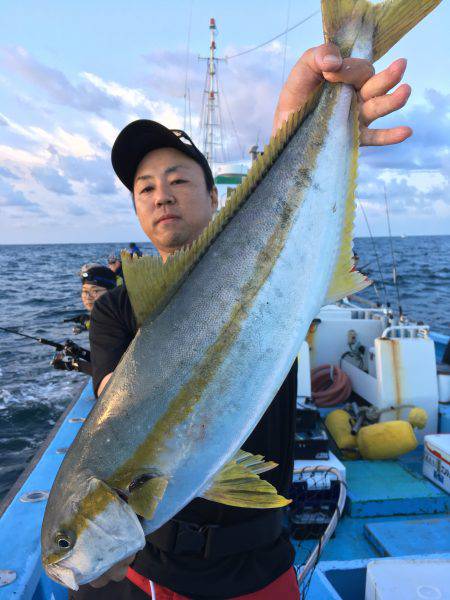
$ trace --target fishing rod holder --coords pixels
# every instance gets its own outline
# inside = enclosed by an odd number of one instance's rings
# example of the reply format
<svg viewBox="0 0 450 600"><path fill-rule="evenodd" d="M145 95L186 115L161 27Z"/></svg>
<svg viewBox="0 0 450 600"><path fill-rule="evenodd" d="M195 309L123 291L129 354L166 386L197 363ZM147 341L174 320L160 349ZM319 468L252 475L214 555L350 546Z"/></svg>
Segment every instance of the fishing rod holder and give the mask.
<svg viewBox="0 0 450 600"><path fill-rule="evenodd" d="M20 497L20 501L26 503L31 503L40 502L48 499L49 493L49 492L44 490L40 490L38 491L34 491L25 493L25 494Z"/></svg>
<svg viewBox="0 0 450 600"><path fill-rule="evenodd" d="M394 337L398 338L398 337L402 338L409 337L413 338L416 337L421 337L427 340L429 332L429 326L421 325L407 325L399 324L390 326L384 329L382 333L381 338L390 339ZM397 331L399 334L393 336L392 333Z"/></svg>

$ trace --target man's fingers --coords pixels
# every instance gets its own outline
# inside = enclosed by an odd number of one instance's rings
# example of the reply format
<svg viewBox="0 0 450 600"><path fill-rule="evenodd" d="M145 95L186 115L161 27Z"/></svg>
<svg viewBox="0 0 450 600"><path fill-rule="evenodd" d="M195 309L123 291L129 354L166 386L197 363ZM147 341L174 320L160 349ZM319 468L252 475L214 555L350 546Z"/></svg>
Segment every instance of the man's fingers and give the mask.
<svg viewBox="0 0 450 600"><path fill-rule="evenodd" d="M328 71L323 73L323 77L328 81L334 83L341 82L349 84L356 88L357 90L361 89L364 85L374 74L374 68L370 61L361 59L348 58L343 59L341 67L335 71Z"/></svg>
<svg viewBox="0 0 450 600"><path fill-rule="evenodd" d="M305 60L310 67L320 75L323 71L338 71L342 66L343 61L339 49L336 45L329 43L331 44L324 44L312 49L304 55Z"/></svg>
<svg viewBox="0 0 450 600"><path fill-rule="evenodd" d="M404 74L407 64L407 60L402 58L395 61L388 67L371 78L363 85L359 91L360 98L364 101L368 100L374 97L381 96L388 92L400 82Z"/></svg>
<svg viewBox="0 0 450 600"><path fill-rule="evenodd" d="M363 146L369 145L376 146L397 144L403 141L412 135L412 130L410 127L402 126L388 129L370 129L364 128L361 133L360 145Z"/></svg>
<svg viewBox="0 0 450 600"><path fill-rule="evenodd" d="M126 575L128 568L129 565L124 565L118 568L112 573L111 578L113 581L118 582L124 579Z"/></svg>
<svg viewBox="0 0 450 600"><path fill-rule="evenodd" d="M406 103L411 93L410 85L403 84L391 94L384 95L379 97L374 97L364 102L360 106L360 122L364 125L368 125L377 119L393 112L403 107Z"/></svg>

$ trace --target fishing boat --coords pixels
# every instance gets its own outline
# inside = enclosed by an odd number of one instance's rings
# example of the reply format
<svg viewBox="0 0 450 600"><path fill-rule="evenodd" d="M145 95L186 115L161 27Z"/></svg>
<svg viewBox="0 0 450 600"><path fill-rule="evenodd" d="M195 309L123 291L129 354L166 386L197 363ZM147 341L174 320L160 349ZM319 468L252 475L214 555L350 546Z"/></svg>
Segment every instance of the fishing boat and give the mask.
<svg viewBox="0 0 450 600"><path fill-rule="evenodd" d="M427 326L404 320L399 322L387 307L368 305L357 297L323 308L313 323L299 354L297 455L292 490L293 504L285 518L297 551L296 562L302 595L312 600L357 600L376 596L366 595L366 586L387 586L392 568L398 573L399 589L406 588L415 576L422 590L440 590L441 596L398 596L408 598L448 598L450 593L450 481L448 460L450 432L450 338L440 333L430 332ZM67 591L46 576L40 561L40 528L49 491L62 459L95 402L90 380L60 418L36 457L2 503L0 510L0 599L61 599L69 597ZM390 460L348 459L328 444L329 435L323 436L323 418L339 405L332 405L315 409L313 399L314 370L321 365L336 365L349 378L353 396L349 399L359 406L370 406L384 412L380 419L404 419L412 406L425 408L429 418L426 427L417 433L419 445L415 450ZM302 417L316 411L320 418L305 427ZM427 441L442 441L442 449L438 450ZM395 595L379 595L384 600Z"/></svg>
<svg viewBox="0 0 450 600"><path fill-rule="evenodd" d="M310 600L393 600L420 598L450 598L450 337L431 330L427 325L394 314L388 306L371 304L359 296L322 308L312 324L308 335L299 352L297 420L294 473L291 492L293 502L286 511L286 524L296 551L295 563L301 596ZM60 464L95 402L92 384L88 381L79 396L70 403L38 453L0 505L0 600L20 599L24 600L67 599L68 591L45 575L40 559L40 531L47 498ZM353 410L352 431L367 427L365 421L370 415L373 423L407 422L412 408L424 409L428 418L422 429L416 431L418 446L397 457L380 459L366 458L339 448L323 422L337 409ZM218 90L210 69L211 78L205 90L209 104L205 112L205 156L214 163L216 110ZM244 178L248 164L216 165L215 173L222 205L231 189ZM323 397L314 388L317 377L322 378L328 371L329 381ZM214 40L215 22L211 19L211 60L214 65ZM343 394L342 380L352 395ZM250 149L256 157L257 148Z"/></svg>

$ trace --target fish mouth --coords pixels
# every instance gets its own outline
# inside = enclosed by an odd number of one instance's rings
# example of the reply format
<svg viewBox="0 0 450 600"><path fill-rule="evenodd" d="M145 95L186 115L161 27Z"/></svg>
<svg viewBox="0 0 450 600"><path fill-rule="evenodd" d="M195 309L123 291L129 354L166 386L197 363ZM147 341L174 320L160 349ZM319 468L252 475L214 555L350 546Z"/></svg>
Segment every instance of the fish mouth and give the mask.
<svg viewBox="0 0 450 600"><path fill-rule="evenodd" d="M48 562L45 566L45 570L48 576L52 579L56 581L65 587L77 591L79 588L76 577L72 570L69 568L64 567L56 563L48 564Z"/></svg>

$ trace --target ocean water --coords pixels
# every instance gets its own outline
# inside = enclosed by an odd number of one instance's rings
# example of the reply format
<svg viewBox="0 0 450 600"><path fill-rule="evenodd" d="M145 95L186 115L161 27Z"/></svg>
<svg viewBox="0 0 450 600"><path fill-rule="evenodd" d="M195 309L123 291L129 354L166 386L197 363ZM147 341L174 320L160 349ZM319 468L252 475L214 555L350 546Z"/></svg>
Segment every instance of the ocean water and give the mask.
<svg viewBox="0 0 450 600"><path fill-rule="evenodd" d="M62 321L81 312L80 283L77 273L83 263L99 261L105 264L109 254L119 250L127 244L69 244L65 245L0 246L0 327L19 327L21 332L61 342L70 337L87 348L87 334L73 336L72 325ZM43 442L65 407L79 392L87 380L86 376L76 373L56 371L49 365L54 349L0 330L0 498L5 495ZM433 330L450 335L450 236L392 238L397 266L398 290L403 311L407 315L430 325ZM359 256L359 267L375 281L375 285L364 292L364 296L374 301L387 299L395 309L398 303L397 292L392 280L392 263L389 238L375 238L375 248L369 238L355 239L355 249ZM147 253L153 252L150 244L138 244Z"/></svg>

